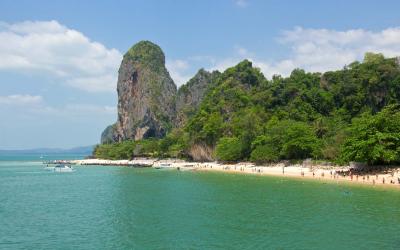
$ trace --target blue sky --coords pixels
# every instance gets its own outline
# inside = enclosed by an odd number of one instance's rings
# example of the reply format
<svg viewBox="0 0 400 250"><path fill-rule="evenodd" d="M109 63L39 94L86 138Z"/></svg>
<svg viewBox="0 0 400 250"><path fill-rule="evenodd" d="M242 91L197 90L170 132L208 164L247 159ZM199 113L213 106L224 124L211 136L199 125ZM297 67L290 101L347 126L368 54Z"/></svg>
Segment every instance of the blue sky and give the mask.
<svg viewBox="0 0 400 250"><path fill-rule="evenodd" d="M380 52L388 56L400 56L400 1L274 1L237 0L205 1L14 1L1 0L0 8L0 149L14 149L44 147L60 147L65 148L98 143L101 132L108 125L116 121L116 82L117 72L123 53L139 40L150 40L160 45L166 55L168 69L177 85L183 84L200 68L223 70L245 58L251 59L269 79L273 74L288 75L294 68L299 67L311 71L322 71L338 69L355 60L360 60L366 51Z"/></svg>

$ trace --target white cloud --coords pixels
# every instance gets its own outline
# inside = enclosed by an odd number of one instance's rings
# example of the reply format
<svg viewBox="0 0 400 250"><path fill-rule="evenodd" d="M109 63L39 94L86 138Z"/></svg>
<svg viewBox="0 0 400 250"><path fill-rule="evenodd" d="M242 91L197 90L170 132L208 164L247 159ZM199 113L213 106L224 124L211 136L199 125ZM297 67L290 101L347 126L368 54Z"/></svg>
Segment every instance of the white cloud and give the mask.
<svg viewBox="0 0 400 250"><path fill-rule="evenodd" d="M79 31L68 28L55 21L26 21L12 24L4 23L0 23L0 70L32 71L55 77L56 81L77 88L92 92L105 91L115 91L118 68L123 55L116 49L108 49L102 44L91 40Z"/></svg>
<svg viewBox="0 0 400 250"><path fill-rule="evenodd" d="M193 76L188 73L188 69L190 68L188 61L184 60L167 60L166 65L167 68L171 76L175 83L178 87L186 83L186 82Z"/></svg>
<svg viewBox="0 0 400 250"><path fill-rule="evenodd" d="M13 122L4 122L0 123L0 128L2 132L0 135L1 147L7 148L14 147L19 148L24 147L40 147L44 146L59 147L93 144L98 142L101 133L106 126L115 122L117 115L117 108L105 105L99 105L87 103L79 103L71 102L65 105L52 104L46 103L46 99L40 96L24 95L13 95L9 96L0 96L0 116L4 118L4 121L8 120Z"/></svg>
<svg viewBox="0 0 400 250"><path fill-rule="evenodd" d="M227 58L220 60L216 60L216 61L211 67L207 68L210 71L218 70L218 71L222 72L228 68L233 66L237 64L241 60L245 59L245 57L233 57L231 58Z"/></svg>
<svg viewBox="0 0 400 250"><path fill-rule="evenodd" d="M32 71L47 77L51 74L57 82L90 92L114 92L116 87L118 68L123 55L117 50L107 48L102 44L91 40L80 32L62 25L56 21L27 21L13 24L0 22L0 70L10 70L23 72ZM221 71L236 64L246 58L252 61L269 79L273 74L289 75L294 68L302 68L308 71L317 71L321 72L338 69L356 60L361 60L367 51L382 53L386 56L400 56L400 27L389 28L381 31L372 31L361 29L354 29L342 31L323 29L310 29L297 27L291 30L284 31L277 41L289 49L288 57L273 61L258 57L247 49L241 46L235 46L233 56L226 58L218 58L214 56L200 56L190 57L184 60L167 60L167 67L176 84L180 86L188 81L193 75L195 65L204 66L210 70L217 69ZM238 6L244 7L249 3L244 0L239 0L235 2Z"/></svg>
<svg viewBox="0 0 400 250"><path fill-rule="evenodd" d="M308 71L317 71L322 72L341 68L345 65L357 60L362 60L366 52L382 53L388 57L400 56L400 28L389 28L381 31L375 32L362 29L355 29L344 31L340 31L324 29L306 29L297 27L292 30L285 31L279 41L285 45L289 45L291 49L291 56L286 59L270 65L264 70L267 75L271 75L274 72L287 75L296 67L302 68Z"/></svg>
<svg viewBox="0 0 400 250"><path fill-rule="evenodd" d="M235 46L235 56L227 58L208 60L210 62L209 70L218 70L222 71L237 64L240 60L248 59L264 73L266 77L270 78L275 74L279 74L284 76L288 76L294 68L301 68L313 72L322 72L344 68L345 65L357 60L362 60L365 53L368 52L381 53L388 57L393 57L400 56L400 27L386 29L376 32L360 29L341 31L322 29L305 29L297 26L296 28L283 32L281 37L277 39L281 44L288 47L290 52L288 57L274 62L257 57L254 53L249 52L246 48Z"/></svg>
<svg viewBox="0 0 400 250"><path fill-rule="evenodd" d="M76 103L74 104L68 104L64 106L59 106L43 105L29 108L28 110L24 110L27 114L31 114L44 116L51 117L61 117L59 118L66 117L70 118L72 117L91 116L98 115L106 117L109 116L116 117L117 113L117 107L106 106L90 104L82 103Z"/></svg>
<svg viewBox="0 0 400 250"><path fill-rule="evenodd" d="M117 107L115 106L100 105L81 103L75 103L67 104L62 106L50 105L46 103L43 97L38 95L20 94L14 94L16 95L0 96L0 110L5 110L14 114L30 115L49 115L55 117L62 117L81 116L92 115L117 116Z"/></svg>
<svg viewBox="0 0 400 250"><path fill-rule="evenodd" d="M0 104L6 105L17 106L28 106L36 105L34 106L41 104L43 100L42 96L24 95L20 95L18 94L16 95L0 96Z"/></svg>

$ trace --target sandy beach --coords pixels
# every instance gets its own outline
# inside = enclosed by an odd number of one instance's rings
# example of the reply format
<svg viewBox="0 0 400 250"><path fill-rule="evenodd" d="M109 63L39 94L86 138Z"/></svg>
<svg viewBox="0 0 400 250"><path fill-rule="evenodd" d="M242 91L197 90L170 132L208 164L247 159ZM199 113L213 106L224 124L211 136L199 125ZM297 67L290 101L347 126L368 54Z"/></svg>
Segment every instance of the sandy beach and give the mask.
<svg viewBox="0 0 400 250"><path fill-rule="evenodd" d="M350 166L333 167L321 166L306 166L298 164L286 166L282 163L261 166L257 166L249 162L243 162L235 164L224 164L216 162L192 162L176 159L165 159L161 160L148 158L137 158L132 160L108 160L96 159L74 160L69 163L80 165L98 165L121 166L135 166L159 168L167 168L180 170L203 171L217 171L229 173L264 175L269 175L293 178L300 178L334 182L342 182L369 185L400 188L400 168L393 168L388 173L368 174L349 174Z"/></svg>

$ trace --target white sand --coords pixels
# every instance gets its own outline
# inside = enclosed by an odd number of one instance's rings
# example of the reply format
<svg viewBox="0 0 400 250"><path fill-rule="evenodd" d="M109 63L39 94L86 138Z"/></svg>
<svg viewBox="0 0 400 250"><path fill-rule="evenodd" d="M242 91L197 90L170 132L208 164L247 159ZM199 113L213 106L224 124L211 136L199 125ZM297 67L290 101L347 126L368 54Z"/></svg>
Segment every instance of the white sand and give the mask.
<svg viewBox="0 0 400 250"><path fill-rule="evenodd" d="M252 163L247 162L243 162L235 164L225 164L214 162L208 162L204 163L198 162L189 162L177 159L164 159L160 160L149 158L136 158L132 160L112 160L92 159L78 160L70 161L74 164L81 165L101 165L124 166L130 166L139 165L147 167L154 167L173 168L183 170L208 171L220 171L232 173L239 173L265 175L284 176L289 177L313 179L324 181L329 181L354 183L375 185L384 186L391 186L400 188L400 184L398 182L398 178L400 178L400 168L394 169L392 174L381 173L377 175L344 176L336 174L336 171L347 171L350 167L331 167L321 166L305 167L298 164L284 167L284 164L280 163L266 166L256 166ZM395 184L391 184L392 180Z"/></svg>

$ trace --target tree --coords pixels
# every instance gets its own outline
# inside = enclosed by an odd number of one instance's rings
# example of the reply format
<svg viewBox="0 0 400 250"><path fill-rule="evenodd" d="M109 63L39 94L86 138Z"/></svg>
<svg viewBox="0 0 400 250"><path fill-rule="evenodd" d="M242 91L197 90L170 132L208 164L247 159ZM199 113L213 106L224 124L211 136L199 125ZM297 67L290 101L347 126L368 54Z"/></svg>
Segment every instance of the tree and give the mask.
<svg viewBox="0 0 400 250"><path fill-rule="evenodd" d="M248 159L252 150L251 145L255 138L263 132L263 121L265 121L265 115L263 109L256 106L251 108L241 110L235 113L230 123L231 131L232 135L240 139L243 147L242 149L243 157Z"/></svg>
<svg viewBox="0 0 400 250"><path fill-rule="evenodd" d="M240 140L236 137L222 137L218 142L216 146L216 149L215 154L217 159L223 161L229 162L236 161L242 158L242 144Z"/></svg>
<svg viewBox="0 0 400 250"><path fill-rule="evenodd" d="M318 155L319 142L312 129L307 123L302 122L288 121L284 121L283 124L285 125L286 129L283 134L281 155L286 159L304 159Z"/></svg>
<svg viewBox="0 0 400 250"><path fill-rule="evenodd" d="M189 117L185 127L169 131L165 138L150 143L142 142L129 142L133 144L116 143L97 147L95 153L97 157L110 158L131 157L134 150L142 155L169 157L185 157L193 146L202 145L210 149L217 148L217 152L213 152L217 159L231 161L251 159L256 162L270 162L286 159L322 158L334 161L361 161L373 164L400 162L398 158L398 118L395 106L380 111L391 104L400 104L400 72L399 61L395 58L385 58L380 54L367 53L363 61L351 63L340 70L322 73L309 73L296 68L289 77L275 76L269 81L262 75L261 71L246 60L220 74L209 84L198 109L193 109L193 116ZM189 91L184 87L180 91Z"/></svg>
<svg viewBox="0 0 400 250"><path fill-rule="evenodd" d="M384 57L382 53L378 53L366 52L364 56L364 63L380 63L384 61Z"/></svg>
<svg viewBox="0 0 400 250"><path fill-rule="evenodd" d="M375 115L373 115L366 113L360 117L353 119L351 126L349 130L350 135L344 144L341 153L341 159L345 162L354 161L365 162L369 165L380 164L391 164L400 162L400 105L390 105Z"/></svg>
<svg viewBox="0 0 400 250"><path fill-rule="evenodd" d="M261 163L270 162L275 162L279 160L279 152L277 152L276 147L270 144L265 144L267 145L262 145L256 146L254 150L251 153L251 155L250 160L259 164Z"/></svg>
<svg viewBox="0 0 400 250"><path fill-rule="evenodd" d="M319 141L313 131L312 127L307 124L308 123L289 120L278 120L275 116L266 124L265 134L256 138L253 142L253 150L250 158L256 161L275 161L279 159L303 159L319 155Z"/></svg>

